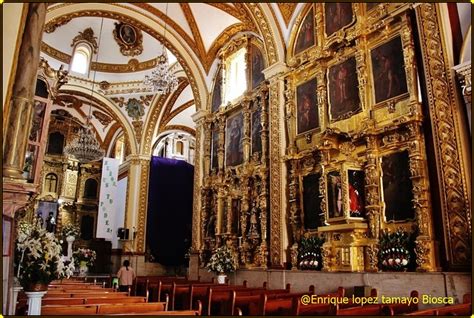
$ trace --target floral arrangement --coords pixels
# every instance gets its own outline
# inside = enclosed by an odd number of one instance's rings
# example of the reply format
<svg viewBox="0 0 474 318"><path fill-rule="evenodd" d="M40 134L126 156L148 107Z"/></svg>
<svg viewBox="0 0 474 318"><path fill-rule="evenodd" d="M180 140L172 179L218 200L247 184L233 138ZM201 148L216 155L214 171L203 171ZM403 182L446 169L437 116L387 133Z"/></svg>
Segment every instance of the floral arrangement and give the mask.
<svg viewBox="0 0 474 318"><path fill-rule="evenodd" d="M316 236L312 236L310 237L305 237L301 240L298 252L298 265L299 269L320 270L322 266L321 247L325 240Z"/></svg>
<svg viewBox="0 0 474 318"><path fill-rule="evenodd" d="M406 270L410 264L411 256L411 247L413 244L411 235L399 228L396 232L391 233L386 230L381 233L379 244L379 268L386 270Z"/></svg>
<svg viewBox="0 0 474 318"><path fill-rule="evenodd" d="M55 237L53 233L48 232L42 228L39 222L30 223L25 221L20 221L17 228L17 238L15 242L16 246L15 251L15 272L20 283L26 290L28 286L35 284L47 285L53 280L59 278L61 272L60 269L62 263L61 254L62 249L60 243Z"/></svg>
<svg viewBox="0 0 474 318"><path fill-rule="evenodd" d="M64 237L72 236L77 237L79 236L80 232L79 228L75 225L71 223L67 223L63 226L62 231L62 233Z"/></svg>
<svg viewBox="0 0 474 318"><path fill-rule="evenodd" d="M228 246L223 246L216 249L212 255L206 267L209 272L213 272L217 274L229 273L235 271L237 266L233 253L233 252Z"/></svg>
<svg viewBox="0 0 474 318"><path fill-rule="evenodd" d="M73 252L73 258L76 265L79 266L81 262L86 262L87 267L88 266L92 266L93 265L95 260L96 260L96 253L94 250L82 248L79 248Z"/></svg>
<svg viewBox="0 0 474 318"><path fill-rule="evenodd" d="M58 266L59 278L62 279L66 278L67 279L74 275L75 268L74 259L70 260L69 261L66 257L62 256L60 262L58 262Z"/></svg>

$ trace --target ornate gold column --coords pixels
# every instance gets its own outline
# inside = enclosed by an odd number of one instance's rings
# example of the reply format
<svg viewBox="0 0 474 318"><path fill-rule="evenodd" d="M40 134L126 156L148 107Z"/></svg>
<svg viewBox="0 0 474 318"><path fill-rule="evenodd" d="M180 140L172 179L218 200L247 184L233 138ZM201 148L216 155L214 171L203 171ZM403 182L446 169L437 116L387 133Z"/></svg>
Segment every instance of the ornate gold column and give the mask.
<svg viewBox="0 0 474 318"><path fill-rule="evenodd" d="M22 172L25 159L25 154L32 117L33 103L33 97L35 93L36 80L39 63L40 53L40 47L46 13L47 3L30 3L28 8L27 23L26 23L19 52L18 62L12 93L9 110L6 120L6 129L4 137L3 154L3 177L12 179L23 180Z"/></svg>
<svg viewBox="0 0 474 318"><path fill-rule="evenodd" d="M270 189L270 244L269 248L270 258L270 267L275 268L281 268L285 259L284 250L286 236L284 230L286 221L282 211L286 211L286 197L284 190L286 186L286 168L282 158L284 154L286 146L286 142L281 133L285 130L284 121L284 91L285 89L283 76L287 69L286 65L282 63L276 63L264 70L265 78L269 80L269 133L270 145L269 149Z"/></svg>
<svg viewBox="0 0 474 318"><path fill-rule="evenodd" d="M442 23L440 13L439 4L433 3L424 3L416 7L416 12L419 30L427 94L426 104L429 109L437 173L440 198L440 209L443 216L446 255L450 269L466 269L471 267L471 192L470 185L471 181L469 147L466 141L467 134L461 125L459 102L456 98L455 84L448 60L448 53L442 33Z"/></svg>

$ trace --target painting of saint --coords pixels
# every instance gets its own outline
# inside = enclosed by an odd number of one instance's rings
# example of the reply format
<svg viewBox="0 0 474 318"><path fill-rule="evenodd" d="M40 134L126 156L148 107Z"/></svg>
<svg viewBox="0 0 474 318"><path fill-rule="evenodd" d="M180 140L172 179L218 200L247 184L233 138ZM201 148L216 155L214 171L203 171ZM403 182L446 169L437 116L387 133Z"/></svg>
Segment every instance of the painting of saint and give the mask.
<svg viewBox="0 0 474 318"><path fill-rule="evenodd" d="M238 114L228 119L226 125L226 146L225 144L226 167L240 165L243 161L243 146L242 142L243 136L243 113L239 112Z"/></svg>
<svg viewBox="0 0 474 318"><path fill-rule="evenodd" d="M215 127L212 132L211 141L211 169L215 169L218 168L218 137L219 139L218 131L217 127Z"/></svg>
<svg viewBox="0 0 474 318"><path fill-rule="evenodd" d="M387 221L404 221L410 219L414 219L415 213L412 202L413 198L413 186L410 178L409 163L409 158L408 151L404 151L395 153L382 157L382 171L383 193L385 208L385 216Z"/></svg>
<svg viewBox="0 0 474 318"><path fill-rule="evenodd" d="M241 236L240 229L240 203L240 199L232 199L231 205L232 219L232 233L238 235L236 236Z"/></svg>
<svg viewBox="0 0 474 318"><path fill-rule="evenodd" d="M338 31L344 27L348 25L353 21L353 17L352 4L350 3L325 3L325 24L326 36L329 36Z"/></svg>
<svg viewBox="0 0 474 318"><path fill-rule="evenodd" d="M327 174L327 196L328 218L335 218L343 216L343 201L342 192L341 177L339 171L332 171Z"/></svg>
<svg viewBox="0 0 474 318"><path fill-rule="evenodd" d="M311 174L303 177L303 201L304 221L304 225L305 229L316 229L318 227L323 225L322 220L323 222L321 207L321 201L319 187L320 174L319 173L315 174Z"/></svg>
<svg viewBox="0 0 474 318"><path fill-rule="evenodd" d="M212 113L218 111L220 104L221 106L222 100L221 90L222 82L222 69L219 68L216 78L213 91L212 98L212 104L211 109Z"/></svg>
<svg viewBox="0 0 474 318"><path fill-rule="evenodd" d="M299 85L298 85L296 90L297 104L297 133L300 134L319 127L319 114L317 102L316 93L317 86L316 77L304 83Z"/></svg>
<svg viewBox="0 0 474 318"><path fill-rule="evenodd" d="M365 213L365 202L364 179L364 175L365 177L364 171L356 170L348 170L348 181L349 207L350 217L364 217Z"/></svg>
<svg viewBox="0 0 474 318"><path fill-rule="evenodd" d="M361 109L359 94L355 57L351 57L345 61L329 68L328 73L328 83L330 110L330 118L334 121L349 117L354 114L360 111Z"/></svg>
<svg viewBox="0 0 474 318"><path fill-rule="evenodd" d="M128 45L133 45L136 41L136 32L134 28L130 25L126 24L123 24L120 28L120 37L123 42Z"/></svg>
<svg viewBox="0 0 474 318"><path fill-rule="evenodd" d="M251 60L252 88L256 88L264 79L263 69L265 68L265 64L263 56L260 50L257 46L253 45L251 47Z"/></svg>
<svg viewBox="0 0 474 318"><path fill-rule="evenodd" d="M403 50L400 35L386 43L379 46L371 51L371 58L373 74L375 94L375 104L403 94L408 92L407 88Z"/></svg>
<svg viewBox="0 0 474 318"><path fill-rule="evenodd" d="M254 111L252 114L251 129L251 150L252 154L257 152L261 153L262 149L262 143L261 134L262 130L261 119L261 107L259 104L258 106Z"/></svg>
<svg viewBox="0 0 474 318"><path fill-rule="evenodd" d="M295 48L295 55L307 49L315 44L315 36L314 17L313 8L308 13L304 19L303 23L301 25L297 38Z"/></svg>

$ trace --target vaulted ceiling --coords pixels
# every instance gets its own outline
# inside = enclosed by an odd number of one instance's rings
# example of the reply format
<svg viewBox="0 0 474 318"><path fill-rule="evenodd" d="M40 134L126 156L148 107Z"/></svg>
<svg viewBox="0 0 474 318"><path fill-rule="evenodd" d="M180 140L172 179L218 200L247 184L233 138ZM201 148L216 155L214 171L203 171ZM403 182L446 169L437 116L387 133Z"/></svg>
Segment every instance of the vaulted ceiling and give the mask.
<svg viewBox="0 0 474 318"><path fill-rule="evenodd" d="M122 130L130 138L137 153L143 153L145 140L152 130L153 144L158 136L169 129L181 129L193 133L195 126L190 116L199 108L205 108L216 69L218 51L233 37L242 32L250 32L262 38L262 27L258 25L262 19L266 20L268 30L276 41L286 50L294 23L305 4L287 3L254 4L236 3L56 3L48 7L42 47L42 55L52 67L68 69L76 39L88 28L92 29L98 48L92 59L91 73L86 77L71 74L68 84L64 86L55 108L71 106L76 103L76 116L88 114L88 107L92 104L93 124L106 147L110 146ZM141 83L146 74L150 74L156 62L155 58L162 53L162 42L166 46L171 68L180 81L178 90L170 96L159 96L148 91ZM121 22L132 25L140 31L142 50L137 54L124 54L114 34L116 24ZM137 101L143 106L143 111L138 115L128 108ZM254 11L257 5L263 17ZM93 88L95 96L89 97Z"/></svg>

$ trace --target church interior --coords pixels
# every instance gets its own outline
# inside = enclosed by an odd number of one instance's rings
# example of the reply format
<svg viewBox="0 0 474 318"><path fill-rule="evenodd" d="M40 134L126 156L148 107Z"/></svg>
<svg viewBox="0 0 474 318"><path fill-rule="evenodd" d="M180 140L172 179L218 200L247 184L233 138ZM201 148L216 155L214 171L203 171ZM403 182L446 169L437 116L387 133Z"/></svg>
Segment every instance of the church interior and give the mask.
<svg viewBox="0 0 474 318"><path fill-rule="evenodd" d="M125 260L135 272L133 284L127 283L128 295L150 303L167 301L163 309L189 314L198 302L203 314L226 314L227 307L214 305L209 290L226 297L229 291L255 296L258 306L247 303L227 314L323 315L330 314L366 315L413 313L471 315L472 226L471 209L471 3L463 3L107 3L3 3L3 315L15 315L23 304L29 313L80 314L88 302L52 301L50 296L66 286L96 286L113 289L117 274ZM420 303L401 308L385 303L347 308L302 302L304 293L332 297L417 297ZM33 232L53 242L62 256L52 265L49 243L34 247L25 243ZM47 266L59 266L75 265L67 284L63 275L53 277ZM186 291L193 286L208 296L186 305ZM47 291L29 289L34 276L48 287ZM280 309L260 312L262 299ZM134 308L110 313L130 313L144 308ZM176 287L176 291L165 296L169 284ZM29 272L44 257L45 265ZM106 313L98 304L95 313Z"/></svg>

